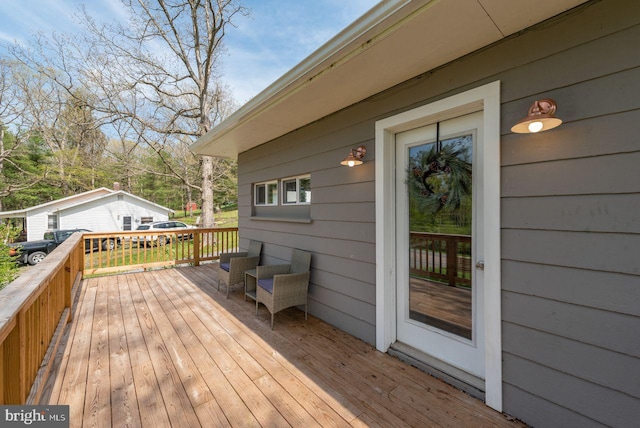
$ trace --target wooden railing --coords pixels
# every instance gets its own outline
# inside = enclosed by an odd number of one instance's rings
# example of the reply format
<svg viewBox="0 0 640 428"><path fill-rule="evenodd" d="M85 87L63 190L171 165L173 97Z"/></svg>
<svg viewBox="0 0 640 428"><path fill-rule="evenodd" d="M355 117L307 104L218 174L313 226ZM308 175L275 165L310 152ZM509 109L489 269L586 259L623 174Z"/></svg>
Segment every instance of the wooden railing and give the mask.
<svg viewBox="0 0 640 428"><path fill-rule="evenodd" d="M29 269L0 292L0 404L37 404L65 325L72 318L72 303L82 275L82 239L79 233L71 237L39 264Z"/></svg>
<svg viewBox="0 0 640 428"><path fill-rule="evenodd" d="M198 228L192 229L155 230L151 231L104 233L92 232L84 234L85 247L86 251L84 258L84 275L102 274L136 270L145 270L170 266L192 264L196 266L203 262L217 260L220 254L225 252L236 251L238 244L238 228Z"/></svg>
<svg viewBox="0 0 640 428"><path fill-rule="evenodd" d="M418 232L410 232L410 275L445 283L451 286L457 286L471 287L471 236L465 235L439 234Z"/></svg>
<svg viewBox="0 0 640 428"><path fill-rule="evenodd" d="M83 276L89 275L149 269L182 264L198 265L203 262L216 260L222 252L236 251L238 246L238 228L212 229L199 228L157 232L75 233L37 265L29 268L4 289L0 291L0 405L13 404L36 404L39 400L65 326L72 319L76 291Z"/></svg>

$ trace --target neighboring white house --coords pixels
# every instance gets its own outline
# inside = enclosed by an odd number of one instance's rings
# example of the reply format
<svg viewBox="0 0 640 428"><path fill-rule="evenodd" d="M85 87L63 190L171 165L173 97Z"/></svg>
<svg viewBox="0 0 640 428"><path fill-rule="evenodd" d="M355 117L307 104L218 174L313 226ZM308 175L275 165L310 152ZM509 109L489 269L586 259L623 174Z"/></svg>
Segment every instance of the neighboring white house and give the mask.
<svg viewBox="0 0 640 428"><path fill-rule="evenodd" d="M111 190L107 188L100 188L21 210L0 212L0 219L22 218L28 241L42 239L45 231L51 230L83 228L98 232L135 230L138 224L147 222L167 220L172 210L121 190Z"/></svg>

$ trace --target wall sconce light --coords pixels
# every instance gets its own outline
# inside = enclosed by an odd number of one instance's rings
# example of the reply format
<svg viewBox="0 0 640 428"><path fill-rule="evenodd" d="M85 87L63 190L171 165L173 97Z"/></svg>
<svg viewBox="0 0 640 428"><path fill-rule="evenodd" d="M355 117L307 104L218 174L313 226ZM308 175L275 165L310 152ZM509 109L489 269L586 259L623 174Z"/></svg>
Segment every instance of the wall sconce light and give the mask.
<svg viewBox="0 0 640 428"><path fill-rule="evenodd" d="M551 99L544 99L540 100L536 100L528 110L528 115L511 128L511 131L515 133L535 133L548 130L556 127L563 123L561 119L555 117L557 106L556 102Z"/></svg>
<svg viewBox="0 0 640 428"><path fill-rule="evenodd" d="M352 167L354 166L363 164L362 158L366 155L366 148L362 145L354 149L351 149L350 153L342 162L341 160L341 165Z"/></svg>

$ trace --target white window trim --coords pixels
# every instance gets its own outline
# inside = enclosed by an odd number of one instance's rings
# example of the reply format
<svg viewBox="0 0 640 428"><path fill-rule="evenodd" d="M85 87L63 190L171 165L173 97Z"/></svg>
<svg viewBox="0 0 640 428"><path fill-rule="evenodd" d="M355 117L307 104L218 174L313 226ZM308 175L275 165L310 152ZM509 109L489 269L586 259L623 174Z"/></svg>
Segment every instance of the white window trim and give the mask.
<svg viewBox="0 0 640 428"><path fill-rule="evenodd" d="M279 184L279 180L269 180L271 181L260 182L254 184L254 198L253 202L254 206L277 206L278 204ZM277 188L276 196L273 202L271 203L268 202L268 185L275 184ZM258 194L257 189L258 186L265 186L265 203L258 203L257 198Z"/></svg>
<svg viewBox="0 0 640 428"><path fill-rule="evenodd" d="M501 289L500 238L500 81L491 83L376 122L375 137L376 245L376 348L384 353L396 339L396 293L395 190L394 177L396 161L395 156L395 133L462 115L480 109L484 109L484 157L485 161L484 182L485 188L495 191L486 191L484 203L489 210L484 214L485 246L484 250L485 306L485 403L497 411L502 411L501 315L500 296Z"/></svg>
<svg viewBox="0 0 640 428"><path fill-rule="evenodd" d="M312 201L304 202L300 202L299 199L300 179L311 179L310 173L305 175L296 176L284 178L280 180L281 188L281 202L283 206L306 205L310 205ZM296 180L296 202L285 202L285 187L284 183L287 181L291 181Z"/></svg>

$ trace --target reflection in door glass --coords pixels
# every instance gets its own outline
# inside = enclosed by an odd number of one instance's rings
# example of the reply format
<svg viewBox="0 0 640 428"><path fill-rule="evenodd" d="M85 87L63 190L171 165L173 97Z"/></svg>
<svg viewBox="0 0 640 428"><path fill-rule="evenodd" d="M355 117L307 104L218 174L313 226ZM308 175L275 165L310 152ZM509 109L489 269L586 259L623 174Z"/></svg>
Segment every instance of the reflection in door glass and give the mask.
<svg viewBox="0 0 640 428"><path fill-rule="evenodd" d="M409 254L410 271L409 298L410 319L421 322L468 339L472 339L472 289L471 266L472 202L472 164L473 134L461 136L415 146L409 149L408 187L409 191L409 225L410 229Z"/></svg>

